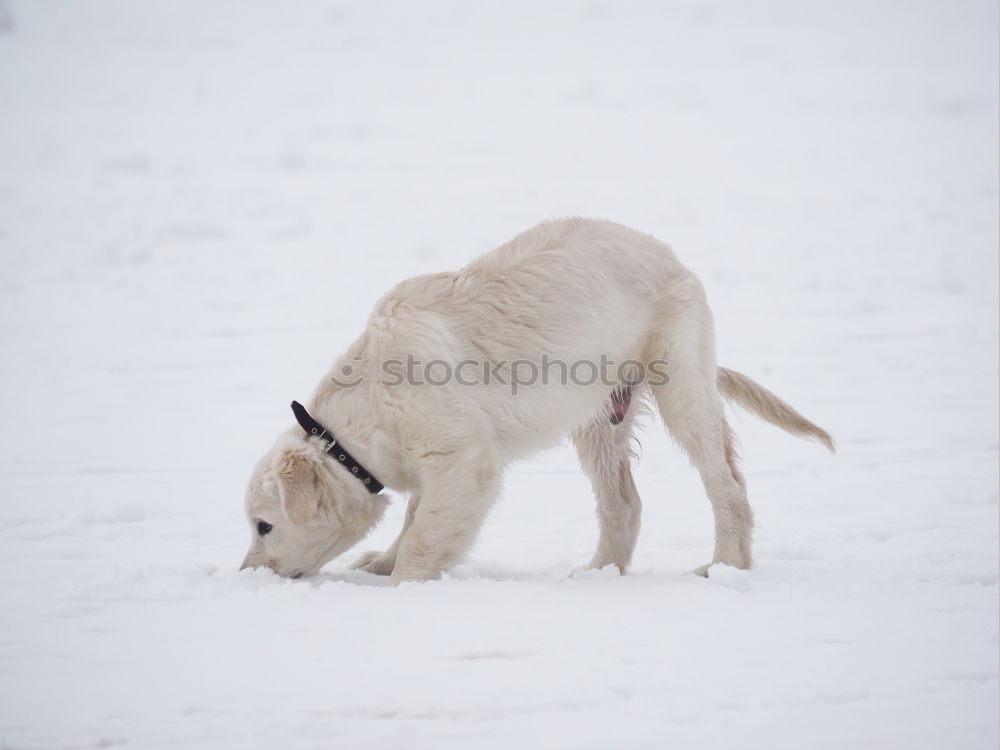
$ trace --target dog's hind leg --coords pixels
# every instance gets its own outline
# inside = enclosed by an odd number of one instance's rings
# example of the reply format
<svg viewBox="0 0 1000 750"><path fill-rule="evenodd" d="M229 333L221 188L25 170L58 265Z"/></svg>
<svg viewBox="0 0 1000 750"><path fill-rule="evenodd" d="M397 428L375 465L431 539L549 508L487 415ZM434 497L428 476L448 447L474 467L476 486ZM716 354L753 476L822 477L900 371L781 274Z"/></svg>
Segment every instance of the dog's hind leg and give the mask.
<svg viewBox="0 0 1000 750"><path fill-rule="evenodd" d="M683 315L686 325L674 328L665 344L665 357L669 362L669 382L651 387L658 409L670 433L685 451L699 472L713 509L715 520L715 546L712 563L723 563L739 568L749 568L752 562L751 539L753 516L747 499L745 481L737 465L738 460L733 434L726 420L723 403L718 390L712 317L703 296L697 294L684 308ZM694 571L706 576L709 564Z"/></svg>
<svg viewBox="0 0 1000 750"><path fill-rule="evenodd" d="M406 532L412 523L415 514L420 502L420 496L412 493L407 504L403 527L391 546L383 552L371 551L364 553L351 567L355 569L360 569L378 575L390 575L395 567L398 547Z"/></svg>
<svg viewBox="0 0 1000 750"><path fill-rule="evenodd" d="M629 387L628 398L612 395L607 414L602 414L571 435L583 469L590 480L595 494L600 531L598 547L587 568L600 568L614 563L623 575L631 562L640 527L641 503L631 472L631 439L639 399L634 398Z"/></svg>

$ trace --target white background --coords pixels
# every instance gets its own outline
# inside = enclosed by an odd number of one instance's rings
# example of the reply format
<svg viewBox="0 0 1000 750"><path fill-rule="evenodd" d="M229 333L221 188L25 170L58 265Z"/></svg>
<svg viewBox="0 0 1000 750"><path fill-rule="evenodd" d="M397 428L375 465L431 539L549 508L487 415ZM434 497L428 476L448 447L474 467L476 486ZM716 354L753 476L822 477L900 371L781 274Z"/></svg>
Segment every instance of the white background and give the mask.
<svg viewBox="0 0 1000 750"><path fill-rule="evenodd" d="M995 748L997 743L998 437L997 5L993 2L521 2L5 1L0 17L0 747L351 748ZM637 480L646 510L633 573L578 572L597 542L590 489L567 448L516 465L470 559L443 581L386 588L382 579L346 570L360 551L387 546L402 520L401 498L372 537L313 579L289 582L264 571L236 573L249 538L241 496L253 463L291 419L288 402L307 398L337 353L359 333L373 300L405 276L455 268L541 219L576 214L610 218L660 236L704 282L716 316L720 362L757 378L837 437L837 457L736 412L756 522L756 568L699 579L684 572L710 559L713 524L698 478L655 422L646 427Z"/></svg>

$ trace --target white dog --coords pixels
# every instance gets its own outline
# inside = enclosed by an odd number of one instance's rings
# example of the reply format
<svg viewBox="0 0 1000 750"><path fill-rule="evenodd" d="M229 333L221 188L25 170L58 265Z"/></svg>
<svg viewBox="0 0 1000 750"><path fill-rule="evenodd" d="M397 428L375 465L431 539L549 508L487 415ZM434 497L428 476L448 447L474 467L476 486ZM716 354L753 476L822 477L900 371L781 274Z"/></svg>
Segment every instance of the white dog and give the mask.
<svg viewBox="0 0 1000 750"><path fill-rule="evenodd" d="M378 494L382 484L409 494L404 526L389 550L364 555L355 566L400 581L434 579L464 558L498 493L505 465L571 437L596 496L601 538L589 567L615 565L624 573L630 563L640 526L641 503L630 471L632 425L645 400L654 403L670 432L699 471L716 518L713 562L744 568L751 566L752 513L720 394L791 433L833 444L830 435L744 375L716 366L713 321L702 286L663 242L605 220L569 219L540 224L457 271L416 277L400 283L378 302L363 333L334 364L305 409L295 404L298 425L284 432L255 468L246 493L246 508L254 539L242 567L268 566L282 576L310 575L363 538L382 516L388 501Z"/></svg>

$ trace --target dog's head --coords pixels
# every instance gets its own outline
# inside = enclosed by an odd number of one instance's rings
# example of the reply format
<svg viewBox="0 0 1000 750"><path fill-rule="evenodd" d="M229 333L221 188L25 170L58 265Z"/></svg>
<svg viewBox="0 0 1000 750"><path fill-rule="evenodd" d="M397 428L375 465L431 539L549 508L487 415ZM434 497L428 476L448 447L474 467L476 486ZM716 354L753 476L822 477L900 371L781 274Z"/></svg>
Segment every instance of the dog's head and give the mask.
<svg viewBox="0 0 1000 750"><path fill-rule="evenodd" d="M267 566L280 575L294 578L317 573L322 566L360 541L380 519L388 503L384 497L371 495L358 481L321 450L318 440L305 438L301 433L290 432L282 435L257 465L250 479L246 493L246 514L251 527L251 545L240 569Z"/></svg>

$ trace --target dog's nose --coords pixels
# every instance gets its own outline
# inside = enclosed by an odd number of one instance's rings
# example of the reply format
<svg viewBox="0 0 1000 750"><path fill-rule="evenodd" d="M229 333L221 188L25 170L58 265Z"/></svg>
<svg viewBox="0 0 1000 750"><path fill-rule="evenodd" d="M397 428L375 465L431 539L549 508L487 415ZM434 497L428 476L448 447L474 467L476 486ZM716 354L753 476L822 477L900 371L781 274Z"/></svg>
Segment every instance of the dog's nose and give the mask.
<svg viewBox="0 0 1000 750"><path fill-rule="evenodd" d="M249 552L242 562L239 570L241 571L245 569L255 567L250 561L251 556Z"/></svg>

